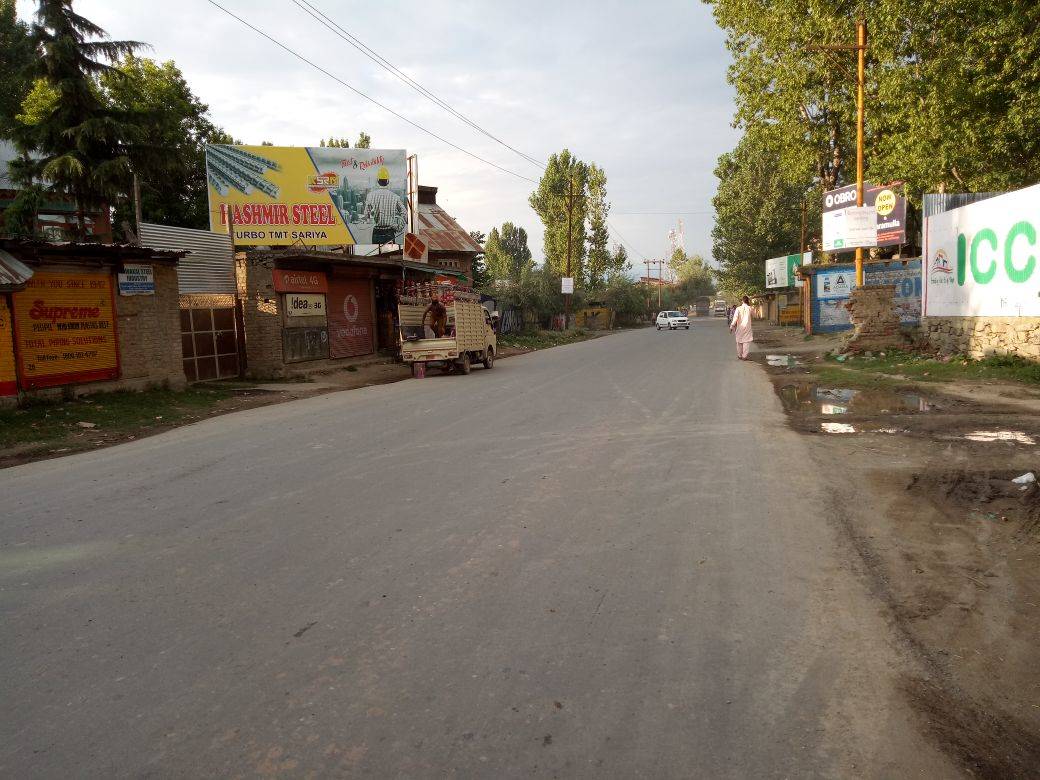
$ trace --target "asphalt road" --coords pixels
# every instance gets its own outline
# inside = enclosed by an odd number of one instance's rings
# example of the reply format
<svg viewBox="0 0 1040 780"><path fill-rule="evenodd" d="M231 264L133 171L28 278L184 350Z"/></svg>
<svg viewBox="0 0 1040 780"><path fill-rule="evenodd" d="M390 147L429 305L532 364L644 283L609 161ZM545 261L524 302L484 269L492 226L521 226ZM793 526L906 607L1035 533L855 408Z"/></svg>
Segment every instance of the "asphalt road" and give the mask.
<svg viewBox="0 0 1040 780"><path fill-rule="evenodd" d="M902 676L912 670L835 524L828 484L850 475L814 473L806 452L812 442L789 429L761 368L737 361L723 322L707 319L686 332L633 331L501 361L491 370L343 392L224 416L130 444L0 471L0 703L0 777L308 775L543 777L949 776L954 770L925 741L899 693Z"/></svg>

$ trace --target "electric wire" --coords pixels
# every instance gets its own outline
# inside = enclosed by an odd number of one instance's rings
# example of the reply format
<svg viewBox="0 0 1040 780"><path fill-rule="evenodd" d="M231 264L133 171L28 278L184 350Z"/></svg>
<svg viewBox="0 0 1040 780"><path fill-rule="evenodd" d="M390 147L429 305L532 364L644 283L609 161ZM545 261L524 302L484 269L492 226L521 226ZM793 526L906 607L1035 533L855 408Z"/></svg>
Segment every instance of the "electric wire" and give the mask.
<svg viewBox="0 0 1040 780"><path fill-rule="evenodd" d="M515 172L488 160L452 142L417 123L358 89L326 69L305 57L249 22L213 0L207 0L207 2L285 51L372 103L413 127L447 145L483 163L522 180L537 184L536 180Z"/></svg>
<svg viewBox="0 0 1040 780"><path fill-rule="evenodd" d="M409 76L380 54L372 49L331 18L308 0L292 0L299 8L361 53L417 92L473 129L513 152L526 161L543 169L546 167L542 162L512 146L464 115L417 81Z"/></svg>

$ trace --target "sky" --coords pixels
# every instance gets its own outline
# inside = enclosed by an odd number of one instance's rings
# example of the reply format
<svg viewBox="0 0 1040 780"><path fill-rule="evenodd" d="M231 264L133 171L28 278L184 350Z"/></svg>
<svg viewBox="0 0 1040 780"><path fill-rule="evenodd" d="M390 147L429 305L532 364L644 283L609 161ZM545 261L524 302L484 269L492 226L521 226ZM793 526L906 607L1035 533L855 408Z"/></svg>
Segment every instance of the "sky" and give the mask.
<svg viewBox="0 0 1040 780"><path fill-rule="evenodd" d="M607 174L612 243L625 242L638 275L644 258L668 257L668 230L684 220L687 250L710 258L711 202L717 183L712 173L718 156L735 145L733 93L725 79L729 57L707 6L696 0L424 0L420 2L307 0L340 26L476 124L523 153L542 161L563 148L603 168ZM114 38L149 43L142 56L175 61L215 122L243 143L312 146L328 136L356 138L361 130L370 134L374 148L401 148L418 155L420 183L438 186L438 203L467 230L487 231L507 220L526 228L535 260L542 258L542 225L526 201L541 170L425 99L309 16L291 0L221 0L217 2L354 87L439 136L520 176L504 173L449 146L383 110L255 33L204 0L75 0L75 10L102 27ZM18 0L19 15L29 20L36 3Z"/></svg>

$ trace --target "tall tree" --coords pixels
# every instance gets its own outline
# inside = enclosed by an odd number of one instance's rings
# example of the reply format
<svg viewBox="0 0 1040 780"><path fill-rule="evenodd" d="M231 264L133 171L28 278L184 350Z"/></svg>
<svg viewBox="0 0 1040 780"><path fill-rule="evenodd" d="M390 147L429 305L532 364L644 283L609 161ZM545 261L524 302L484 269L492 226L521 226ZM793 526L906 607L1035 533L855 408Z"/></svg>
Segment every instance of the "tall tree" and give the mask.
<svg viewBox="0 0 1040 780"><path fill-rule="evenodd" d="M532 254L528 246L528 239L526 230L507 221L499 228L492 228L485 246L488 274L494 279L518 281L525 270L533 266Z"/></svg>
<svg viewBox="0 0 1040 780"><path fill-rule="evenodd" d="M109 105L131 118L142 131L141 140L129 148L132 171L139 177L144 220L183 227L205 228L209 225L204 146L208 143L232 143L232 139L210 120L207 107L193 93L177 66L171 61L160 63L131 55L118 62L115 70L103 73L99 82ZM128 196L117 200L116 222L130 218L132 207Z"/></svg>
<svg viewBox="0 0 1040 780"><path fill-rule="evenodd" d="M22 102L30 89L32 81L31 70L35 57L29 27L17 18L15 0L0 0L0 52L4 52L0 59L0 85L4 85L0 92L0 138L10 138L16 125L15 117L20 111Z"/></svg>
<svg viewBox="0 0 1040 780"><path fill-rule="evenodd" d="M588 241L587 282L590 287L595 288L602 285L607 274L611 258L608 245L609 235L607 220L610 206L606 198L606 176L603 169L590 163L588 179Z"/></svg>
<svg viewBox="0 0 1040 780"><path fill-rule="evenodd" d="M615 245L614 250L610 254L606 272L606 277L608 282L620 277L627 278L629 273L632 269L632 265L629 261L627 251L621 243Z"/></svg>
<svg viewBox="0 0 1040 780"><path fill-rule="evenodd" d="M40 178L73 197L76 203L78 236L85 237L85 210L114 198L125 185L130 166L129 148L140 136L140 129L132 123L125 112L107 105L96 79L114 68L111 64L121 56L131 54L141 45L135 42L107 40L104 30L73 11L70 0L40 0L31 34L37 58L31 73L35 78L33 90L25 100L36 98L36 116L21 115L13 134L17 145L23 153L32 152L39 157L25 157L11 170L24 185Z"/></svg>
<svg viewBox="0 0 1040 780"><path fill-rule="evenodd" d="M535 192L529 197L529 203L539 216L544 226L543 242L546 267L558 276L566 275L567 269L568 243L568 223L570 227L570 271L572 276L578 279L585 278L589 166L565 150L550 156L544 173Z"/></svg>
<svg viewBox="0 0 1040 780"><path fill-rule="evenodd" d="M360 149L369 149L371 145L371 137L365 131L361 131L358 139L355 144L355 148Z"/></svg>

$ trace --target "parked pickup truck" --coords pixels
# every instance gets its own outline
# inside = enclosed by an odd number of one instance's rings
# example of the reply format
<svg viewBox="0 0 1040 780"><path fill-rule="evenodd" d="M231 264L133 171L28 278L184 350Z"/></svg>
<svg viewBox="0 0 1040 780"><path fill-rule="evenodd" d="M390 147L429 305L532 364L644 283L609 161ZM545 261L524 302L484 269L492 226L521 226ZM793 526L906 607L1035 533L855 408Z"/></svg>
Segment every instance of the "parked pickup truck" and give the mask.
<svg viewBox="0 0 1040 780"><path fill-rule="evenodd" d="M430 331L422 326L422 318L431 300L424 297L403 297L398 308L401 336L401 355L404 362L411 365L413 376L423 378L428 363L438 364L447 372L457 370L463 374L469 374L473 362L481 362L486 369L492 368L497 351L497 338L490 315L473 293L455 292L452 300L444 302L447 312L447 328L443 338L429 338Z"/></svg>

